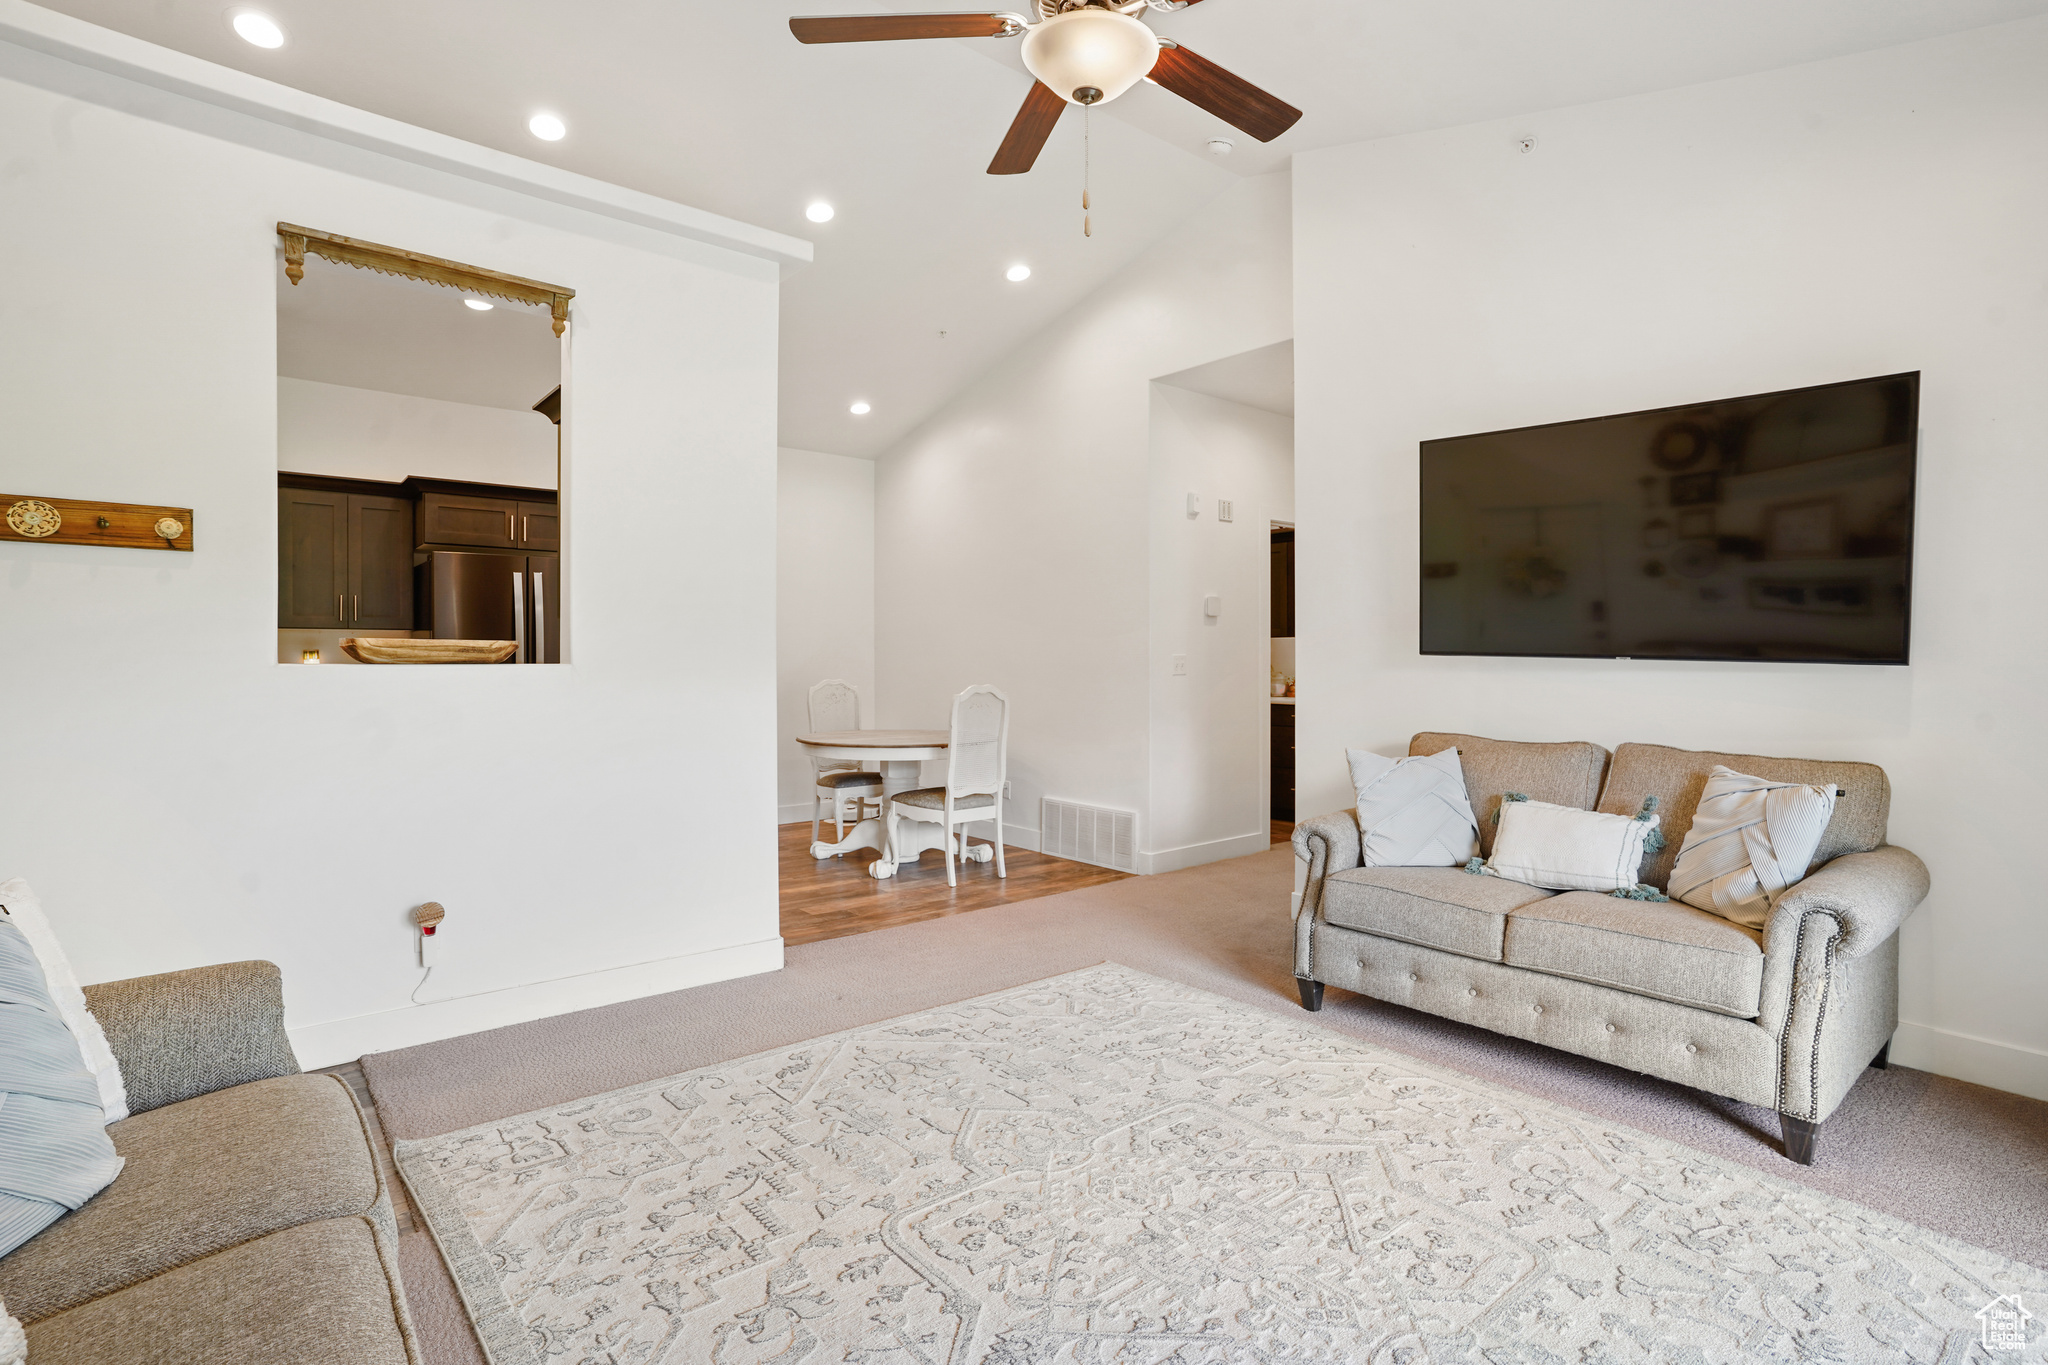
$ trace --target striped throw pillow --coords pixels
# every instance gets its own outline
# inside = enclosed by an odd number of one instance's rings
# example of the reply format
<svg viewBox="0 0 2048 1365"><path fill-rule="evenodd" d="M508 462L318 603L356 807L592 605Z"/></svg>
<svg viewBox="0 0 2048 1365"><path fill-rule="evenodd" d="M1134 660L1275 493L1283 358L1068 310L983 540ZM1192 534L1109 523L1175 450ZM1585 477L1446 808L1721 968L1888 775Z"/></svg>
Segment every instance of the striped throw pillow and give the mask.
<svg viewBox="0 0 2048 1365"><path fill-rule="evenodd" d="M1832 816L1838 796L1834 787L1776 782L1714 766L1668 882L1672 897L1754 929L1764 929L1772 905L1785 890L1805 877Z"/></svg>
<svg viewBox="0 0 2048 1365"><path fill-rule="evenodd" d="M0 1256L6 1255L112 1182L123 1164L106 1132L98 1087L53 1000L37 956L18 927L0 915Z"/></svg>

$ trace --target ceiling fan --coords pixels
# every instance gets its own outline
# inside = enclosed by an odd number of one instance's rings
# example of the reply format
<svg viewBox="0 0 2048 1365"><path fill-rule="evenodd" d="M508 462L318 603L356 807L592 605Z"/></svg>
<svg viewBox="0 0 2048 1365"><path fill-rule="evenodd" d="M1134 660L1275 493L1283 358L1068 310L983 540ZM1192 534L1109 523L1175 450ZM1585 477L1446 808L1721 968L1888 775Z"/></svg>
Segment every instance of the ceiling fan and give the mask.
<svg viewBox="0 0 2048 1365"><path fill-rule="evenodd" d="M1200 0L1035 0L1036 18L1005 12L934 13L793 17L789 22L794 37L807 44L963 37L1023 38L1022 60L1036 80L987 171L995 176L1029 171L1067 104L1091 106L1114 100L1144 77L1261 141L1272 141L1301 118L1302 112L1172 40L1161 38L1135 16L1148 9L1171 12Z"/></svg>

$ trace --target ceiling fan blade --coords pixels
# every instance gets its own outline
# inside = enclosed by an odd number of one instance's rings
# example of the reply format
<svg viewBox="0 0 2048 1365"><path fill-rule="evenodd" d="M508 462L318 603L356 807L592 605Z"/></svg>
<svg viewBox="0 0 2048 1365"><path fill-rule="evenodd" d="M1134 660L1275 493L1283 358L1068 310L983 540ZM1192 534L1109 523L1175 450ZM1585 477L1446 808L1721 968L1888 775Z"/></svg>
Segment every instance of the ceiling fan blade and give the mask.
<svg viewBox="0 0 2048 1365"><path fill-rule="evenodd" d="M1021 31L1022 26L1013 16L996 13L965 13L896 14L792 17L788 24L795 38L807 44L941 38L992 37L1006 36Z"/></svg>
<svg viewBox="0 0 2048 1365"><path fill-rule="evenodd" d="M1019 174L1029 171L1066 106L1066 101L1041 82L1034 82L987 171L991 175Z"/></svg>
<svg viewBox="0 0 2048 1365"><path fill-rule="evenodd" d="M1149 73L1150 80L1263 142L1270 142L1293 126L1303 116L1301 111L1182 46L1162 46L1157 61Z"/></svg>

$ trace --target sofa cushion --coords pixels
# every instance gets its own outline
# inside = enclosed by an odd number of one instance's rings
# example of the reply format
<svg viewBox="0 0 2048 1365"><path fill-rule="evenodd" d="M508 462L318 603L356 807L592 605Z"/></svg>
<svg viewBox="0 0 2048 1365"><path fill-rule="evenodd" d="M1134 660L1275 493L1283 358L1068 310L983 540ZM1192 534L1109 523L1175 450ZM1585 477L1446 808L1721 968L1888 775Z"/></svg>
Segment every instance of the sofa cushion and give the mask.
<svg viewBox="0 0 2048 1365"><path fill-rule="evenodd" d="M1496 740L1458 733L1424 732L1414 736L1408 749L1411 755L1435 754L1453 746L1457 749L1469 802L1478 824L1481 856L1491 856L1496 815L1504 792L1514 791L1536 800L1588 810L1593 808L1607 770L1608 751L1588 742L1534 743Z"/></svg>
<svg viewBox="0 0 2048 1365"><path fill-rule="evenodd" d="M345 1083L331 1075L307 1074L259 1081L172 1104L118 1122L105 1129L127 1166L114 1184L0 1261L0 1297L16 1317L29 1324L178 1266L289 1226L338 1216L366 1214L380 1197L379 1180L363 1123Z"/></svg>
<svg viewBox="0 0 2048 1365"><path fill-rule="evenodd" d="M309 1222L211 1255L27 1327L28 1359L35 1365L194 1365L198 1362L232 1362L236 1365L414 1365L417 1359L404 1326L395 1269L380 1254L371 1225L364 1217Z"/></svg>
<svg viewBox="0 0 2048 1365"><path fill-rule="evenodd" d="M1647 796L1658 796L1666 847L1644 861L1641 880L1664 891L1710 774L1717 765L1773 781L1815 785L1832 784L1843 790L1812 862L1815 868L1843 854L1870 851L1884 844L1889 804L1889 783L1883 769L1869 763L1779 758L1706 751L1689 751L1656 745L1628 743L1618 747L1597 807L1604 812L1633 815Z"/></svg>
<svg viewBox="0 0 2048 1365"><path fill-rule="evenodd" d="M1459 868L1376 867L1353 869L1332 874L1324 883L1321 906L1324 919L1343 927L1489 961L1501 961L1504 921L1510 911L1550 896L1550 892L1516 882L1469 875Z"/></svg>
<svg viewBox="0 0 2048 1365"><path fill-rule="evenodd" d="M1587 892L1570 892L1516 908L1507 919L1501 960L1508 965L1602 985L1650 997L1743 1018L1758 1016L1764 961L1760 935L1713 914L1675 902L1647 902Z"/></svg>

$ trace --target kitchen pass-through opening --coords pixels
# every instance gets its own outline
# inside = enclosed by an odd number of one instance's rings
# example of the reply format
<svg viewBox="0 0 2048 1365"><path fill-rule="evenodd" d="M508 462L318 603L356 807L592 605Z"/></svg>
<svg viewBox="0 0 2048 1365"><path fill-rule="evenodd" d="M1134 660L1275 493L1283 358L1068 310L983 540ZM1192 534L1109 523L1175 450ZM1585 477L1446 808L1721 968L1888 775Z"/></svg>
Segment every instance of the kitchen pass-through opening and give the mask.
<svg viewBox="0 0 2048 1365"><path fill-rule="evenodd" d="M540 664L562 662L566 630L561 493L563 341L571 290L282 224L278 277L278 661L282 664Z"/></svg>

